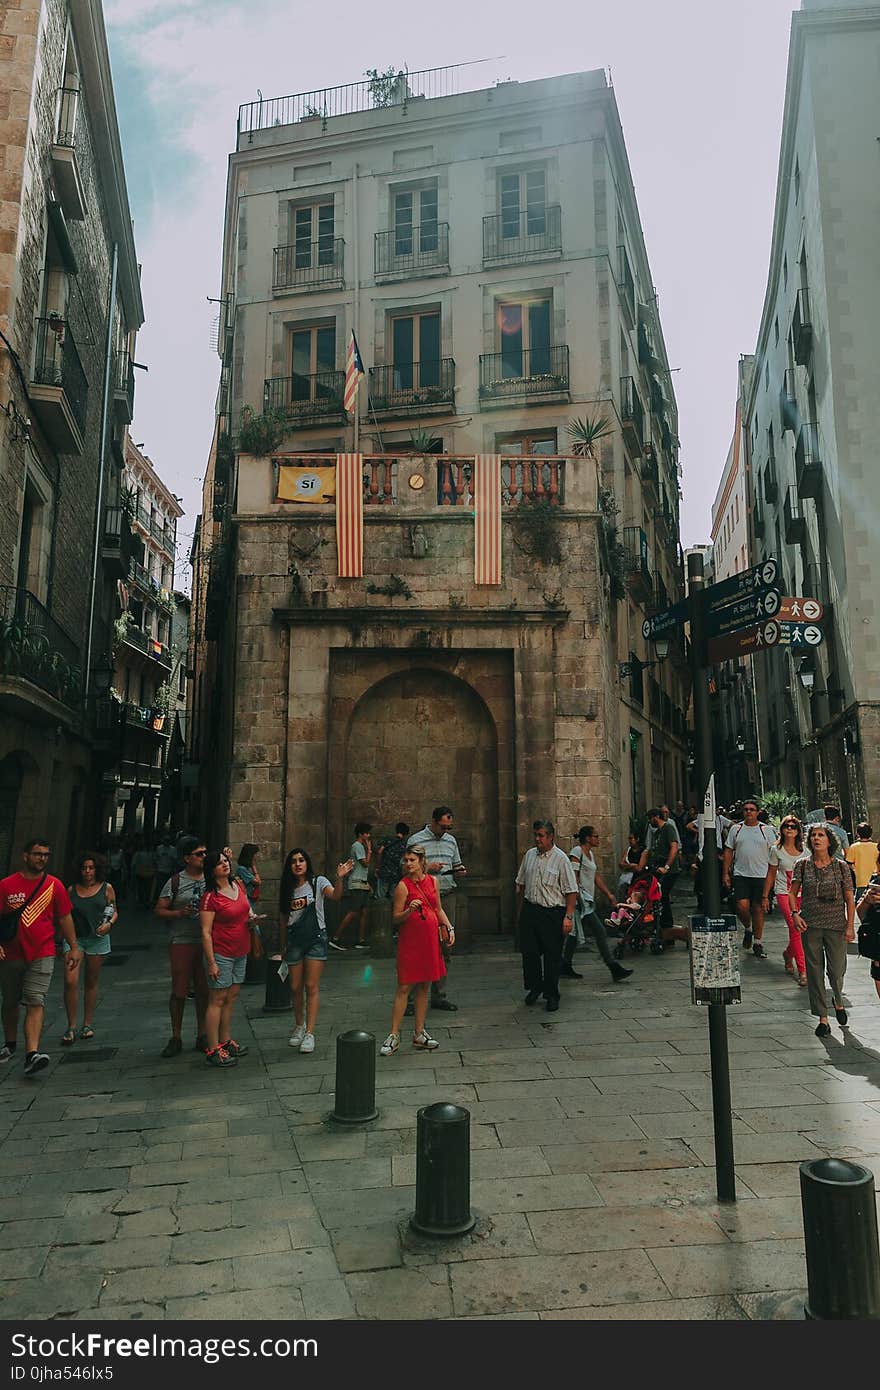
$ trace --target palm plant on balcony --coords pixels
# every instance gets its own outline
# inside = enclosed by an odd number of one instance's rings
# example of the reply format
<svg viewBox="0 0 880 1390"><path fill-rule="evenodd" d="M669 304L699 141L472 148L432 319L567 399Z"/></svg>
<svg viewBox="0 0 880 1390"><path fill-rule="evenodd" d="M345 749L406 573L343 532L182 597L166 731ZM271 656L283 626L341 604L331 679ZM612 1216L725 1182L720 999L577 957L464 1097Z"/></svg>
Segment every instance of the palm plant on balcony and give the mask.
<svg viewBox="0 0 880 1390"><path fill-rule="evenodd" d="M602 440L611 436L614 431L605 416L598 416L577 417L568 421L567 430L572 451L576 455L596 459L596 447Z"/></svg>

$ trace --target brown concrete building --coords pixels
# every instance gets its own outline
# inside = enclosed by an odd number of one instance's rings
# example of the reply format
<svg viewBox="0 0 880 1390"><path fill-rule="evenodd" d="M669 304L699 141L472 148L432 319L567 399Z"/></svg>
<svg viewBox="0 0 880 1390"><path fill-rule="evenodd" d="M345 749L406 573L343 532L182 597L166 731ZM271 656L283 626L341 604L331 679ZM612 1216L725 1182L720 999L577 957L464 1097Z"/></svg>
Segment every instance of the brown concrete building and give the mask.
<svg viewBox="0 0 880 1390"><path fill-rule="evenodd" d="M121 499L119 476L134 394L131 352L143 314L102 13L98 0L22 0L0 7L0 151L5 161L0 189L0 873L5 872L19 842L30 833L51 834L58 864L81 836L97 830L100 796L92 674L109 661L115 582L127 569L132 535Z"/></svg>
<svg viewBox="0 0 880 1390"><path fill-rule="evenodd" d="M306 843L323 866L348 848L353 820L365 817L382 831L401 817L419 827L439 802L451 804L466 864L472 925L492 931L508 920L514 871L536 815L554 816L562 844L586 817L600 827L609 855L650 799L686 793L685 691L681 658L653 666L641 632L646 612L679 596L677 418L654 293L614 95L599 71L454 95L454 69L242 107L227 189L218 431L206 478L194 588L197 675L190 755L203 769L204 813L210 835L261 842L269 872L290 844ZM293 464L316 468L353 447L364 454L364 578L338 579L335 504L278 500ZM501 455L502 576L496 587L474 583L474 455ZM345 354L354 328L367 373L359 394L357 431L343 409ZM601 419L608 431L578 455L569 437L569 421Z"/></svg>

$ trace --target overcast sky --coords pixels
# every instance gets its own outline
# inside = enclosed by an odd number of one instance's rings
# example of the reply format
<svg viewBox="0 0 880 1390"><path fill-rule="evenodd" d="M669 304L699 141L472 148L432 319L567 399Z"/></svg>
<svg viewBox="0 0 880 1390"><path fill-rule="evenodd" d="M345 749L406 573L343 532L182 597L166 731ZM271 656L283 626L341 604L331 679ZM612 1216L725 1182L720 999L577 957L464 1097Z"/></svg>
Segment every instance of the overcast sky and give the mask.
<svg viewBox="0 0 880 1390"><path fill-rule="evenodd" d="M146 313L137 354L150 373L139 373L133 437L149 453L161 475L185 499L177 579L182 580L212 428L219 363L211 343L219 276L227 159L234 146L238 104L262 93L268 97L361 80L366 68L408 67L417 70L483 58L494 60L469 71L467 86L492 85L498 77L525 80L599 67L610 68L622 120L668 349L679 407L683 469L682 542L688 544L708 539L711 504L732 433L738 357L754 347L767 272L792 0L616 0L612 6L560 0L548 11L521 0L445 0L439 12L384 0L358 5L279 0L104 0Z"/></svg>

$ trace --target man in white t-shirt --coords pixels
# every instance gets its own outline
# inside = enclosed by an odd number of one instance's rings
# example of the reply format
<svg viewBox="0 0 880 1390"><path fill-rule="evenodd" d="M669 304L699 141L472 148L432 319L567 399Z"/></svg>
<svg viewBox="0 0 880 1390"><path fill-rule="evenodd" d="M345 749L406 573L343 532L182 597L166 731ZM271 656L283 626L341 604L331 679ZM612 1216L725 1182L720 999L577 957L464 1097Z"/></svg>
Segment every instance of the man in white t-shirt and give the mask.
<svg viewBox="0 0 880 1390"><path fill-rule="evenodd" d="M762 942L764 926L764 886L770 863L770 851L775 846L777 838L772 826L763 824L758 820L759 806L755 800L748 799L743 802L743 821L732 825L726 836L723 866L723 881L726 888L732 888L737 914L744 929L743 948L748 950L750 946L756 959L767 959Z"/></svg>

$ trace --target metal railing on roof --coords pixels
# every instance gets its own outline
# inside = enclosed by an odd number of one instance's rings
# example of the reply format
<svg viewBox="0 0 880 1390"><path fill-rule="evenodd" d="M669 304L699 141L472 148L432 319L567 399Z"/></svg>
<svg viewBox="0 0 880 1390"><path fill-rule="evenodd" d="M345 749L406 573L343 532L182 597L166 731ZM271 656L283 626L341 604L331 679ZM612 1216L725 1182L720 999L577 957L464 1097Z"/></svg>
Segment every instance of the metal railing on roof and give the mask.
<svg viewBox="0 0 880 1390"><path fill-rule="evenodd" d="M312 120L326 120L333 117L405 105L414 100L438 98L458 94L458 71L469 64L459 64L411 73L403 69L392 75L375 77L354 83L242 104L239 108L238 125L238 139L247 134L250 142L255 132Z"/></svg>

